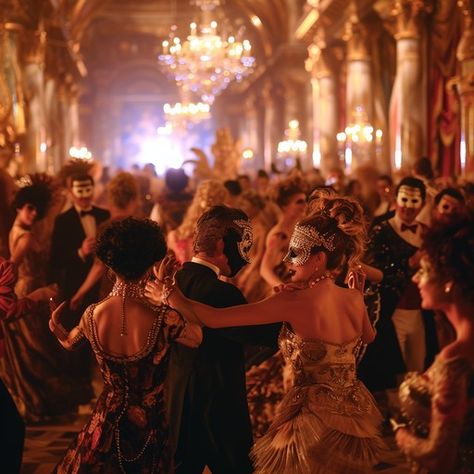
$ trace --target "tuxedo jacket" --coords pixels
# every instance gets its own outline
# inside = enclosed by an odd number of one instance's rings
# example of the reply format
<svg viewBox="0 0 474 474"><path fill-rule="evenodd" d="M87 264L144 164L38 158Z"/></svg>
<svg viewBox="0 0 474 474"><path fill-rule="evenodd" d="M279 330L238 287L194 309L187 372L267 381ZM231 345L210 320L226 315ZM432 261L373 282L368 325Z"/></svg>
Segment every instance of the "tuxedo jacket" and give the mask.
<svg viewBox="0 0 474 474"><path fill-rule="evenodd" d="M177 446L175 460L177 464L188 456L194 446L198 446L201 437L209 439L210 449L222 456L229 467L228 472L250 472L249 452L253 442L247 403L245 376L245 364L243 344L258 344L277 348L277 337L281 324L215 329L203 328L203 343L196 349L191 349L176 343L171 347L170 362L167 383L168 397L167 407L170 424L170 436L172 446ZM245 298L239 289L233 285L220 280L212 269L194 262L186 262L176 276L177 283L184 295L191 299L216 307L225 307L246 304Z"/></svg>
<svg viewBox="0 0 474 474"><path fill-rule="evenodd" d="M94 255L90 255L84 260L79 256L78 251L86 237L79 214L73 206L70 209L62 213L57 216L54 224L52 237L49 268L48 273L50 283L56 283L59 285L62 298L68 299L72 297L81 285L86 277L93 263ZM92 207L92 215L96 221L96 227L98 228L100 224L109 219L110 214L107 210L97 207Z"/></svg>

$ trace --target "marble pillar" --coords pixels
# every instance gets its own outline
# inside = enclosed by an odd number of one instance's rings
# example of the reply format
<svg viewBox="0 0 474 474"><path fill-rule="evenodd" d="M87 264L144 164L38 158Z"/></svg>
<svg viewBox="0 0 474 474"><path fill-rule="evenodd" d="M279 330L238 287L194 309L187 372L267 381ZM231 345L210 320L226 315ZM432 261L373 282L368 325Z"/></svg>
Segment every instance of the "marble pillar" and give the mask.
<svg viewBox="0 0 474 474"><path fill-rule="evenodd" d="M311 73L312 101L312 114L313 166L320 168L324 175L338 165L337 134L337 129L338 125L337 120L338 115L337 100L337 87L334 73L329 66L327 61L326 54L320 46L313 44L308 48L309 56L306 62L306 70Z"/></svg>
<svg viewBox="0 0 474 474"><path fill-rule="evenodd" d="M398 0L394 2L392 13L396 21L396 28L395 33L397 57L397 67L390 105L390 152L393 170L402 168L409 172L412 168L415 161L423 155L424 147L424 134L427 119L426 104L423 98L425 91L423 85L421 46L421 18L426 9L425 2L409 0Z"/></svg>
<svg viewBox="0 0 474 474"><path fill-rule="evenodd" d="M347 54L346 105L346 126L360 125L361 127L366 126L373 126L373 98L371 72L371 61L369 51L367 45L367 32L365 27L360 22L355 14L346 25L346 31L344 39L347 41ZM375 165L375 153L374 140L367 140L361 133L361 139L357 144L353 142L352 151L352 159L351 168L352 170L363 164L368 163Z"/></svg>

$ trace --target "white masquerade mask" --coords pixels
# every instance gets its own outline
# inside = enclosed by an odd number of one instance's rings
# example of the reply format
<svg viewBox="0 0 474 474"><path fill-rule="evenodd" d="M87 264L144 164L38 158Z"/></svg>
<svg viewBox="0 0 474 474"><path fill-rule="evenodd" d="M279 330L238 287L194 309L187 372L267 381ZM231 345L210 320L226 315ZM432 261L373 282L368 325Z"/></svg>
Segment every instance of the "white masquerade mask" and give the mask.
<svg viewBox="0 0 474 474"><path fill-rule="evenodd" d="M420 190L419 189L403 185L400 188L397 195L397 204L399 207L406 208L420 209L423 205L423 202Z"/></svg>
<svg viewBox="0 0 474 474"><path fill-rule="evenodd" d="M248 263L250 262L250 252L253 242L253 236L252 227L249 221L242 219L234 220L234 224L238 226L241 230L241 239L238 243L238 250L241 257Z"/></svg>
<svg viewBox="0 0 474 474"><path fill-rule="evenodd" d="M326 236L318 232L317 230L310 226L301 226L297 225L290 240L289 250L284 259L285 262L290 263L295 266L300 266L305 264L309 259L311 255L311 251L313 247L324 247L327 251L332 251L335 249L334 240L334 235Z"/></svg>
<svg viewBox="0 0 474 474"><path fill-rule="evenodd" d="M94 187L91 181L89 180L86 180L82 181L74 181L72 184L72 194L77 198L88 198L92 196Z"/></svg>

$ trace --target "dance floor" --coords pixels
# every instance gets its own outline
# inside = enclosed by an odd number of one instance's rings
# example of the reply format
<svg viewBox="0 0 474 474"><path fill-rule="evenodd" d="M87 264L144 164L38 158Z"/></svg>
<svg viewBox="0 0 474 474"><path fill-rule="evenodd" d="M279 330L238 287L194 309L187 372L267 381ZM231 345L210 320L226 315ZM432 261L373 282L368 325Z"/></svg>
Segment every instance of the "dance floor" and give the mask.
<svg viewBox="0 0 474 474"><path fill-rule="evenodd" d="M23 462L22 474L50 474L58 461L61 459L71 441L87 420L89 415L79 415L76 419L61 424L41 425L28 427L27 432ZM404 474L410 472L404 461L404 458L395 446L394 439L388 428L385 433L385 440L390 448L390 452L387 455L384 460L374 471L389 474Z"/></svg>

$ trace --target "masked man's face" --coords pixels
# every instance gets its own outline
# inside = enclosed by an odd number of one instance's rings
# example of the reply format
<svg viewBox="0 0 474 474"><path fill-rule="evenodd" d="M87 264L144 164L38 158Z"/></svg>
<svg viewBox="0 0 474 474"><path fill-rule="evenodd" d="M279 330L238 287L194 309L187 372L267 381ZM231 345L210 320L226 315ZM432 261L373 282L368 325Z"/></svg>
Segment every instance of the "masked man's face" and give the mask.
<svg viewBox="0 0 474 474"><path fill-rule="evenodd" d="M246 264L250 262L250 252L253 241L252 229L250 223L245 220L234 221L241 232L231 228L223 238L224 244L224 253L227 258L230 274L225 276L235 276Z"/></svg>
<svg viewBox="0 0 474 474"><path fill-rule="evenodd" d="M403 223L409 224L413 222L420 212L424 204L422 197L421 192L418 188L402 185L398 191L396 201L396 213Z"/></svg>
<svg viewBox="0 0 474 474"><path fill-rule="evenodd" d="M82 209L86 209L90 207L92 202L93 196L94 186L91 180L76 180L72 182L71 191L72 197L75 205L76 205Z"/></svg>

